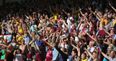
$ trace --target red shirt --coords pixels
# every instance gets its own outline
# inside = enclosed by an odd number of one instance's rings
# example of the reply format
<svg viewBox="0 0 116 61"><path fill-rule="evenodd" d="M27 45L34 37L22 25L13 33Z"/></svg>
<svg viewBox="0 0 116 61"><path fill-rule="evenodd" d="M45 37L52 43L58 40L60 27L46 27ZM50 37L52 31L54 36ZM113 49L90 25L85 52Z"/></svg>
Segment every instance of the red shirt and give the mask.
<svg viewBox="0 0 116 61"><path fill-rule="evenodd" d="M52 61L52 57L53 57L51 49L50 51L49 49L46 55L46 61Z"/></svg>
<svg viewBox="0 0 116 61"><path fill-rule="evenodd" d="M28 53L27 56L28 59L31 59L32 58L32 54L30 53Z"/></svg>
<svg viewBox="0 0 116 61"><path fill-rule="evenodd" d="M41 57L40 57L39 53L36 53L36 61L41 61Z"/></svg>
<svg viewBox="0 0 116 61"><path fill-rule="evenodd" d="M106 35L104 34L106 34L104 30L99 30L99 31L98 35L102 36L102 37Z"/></svg>

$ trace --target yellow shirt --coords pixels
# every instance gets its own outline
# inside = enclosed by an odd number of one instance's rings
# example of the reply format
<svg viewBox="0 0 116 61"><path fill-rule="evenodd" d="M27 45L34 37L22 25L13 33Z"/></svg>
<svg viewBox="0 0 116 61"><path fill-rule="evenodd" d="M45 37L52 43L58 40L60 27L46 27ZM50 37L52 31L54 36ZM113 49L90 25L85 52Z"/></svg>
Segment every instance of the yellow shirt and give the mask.
<svg viewBox="0 0 116 61"><path fill-rule="evenodd" d="M58 19L56 14L55 16L54 14L54 20L57 20Z"/></svg>
<svg viewBox="0 0 116 61"><path fill-rule="evenodd" d="M23 29L20 25L18 28L18 31L21 35L23 33Z"/></svg>
<svg viewBox="0 0 116 61"><path fill-rule="evenodd" d="M116 18L113 22L113 28L116 23Z"/></svg>
<svg viewBox="0 0 116 61"><path fill-rule="evenodd" d="M17 36L17 39L16 39L19 44L22 44L23 42L23 36Z"/></svg>
<svg viewBox="0 0 116 61"><path fill-rule="evenodd" d="M108 22L108 20L104 18L102 18L100 19L100 27L103 27L104 25L107 25ZM104 25L103 24L104 24Z"/></svg>
<svg viewBox="0 0 116 61"><path fill-rule="evenodd" d="M80 61L89 61L87 59L83 59Z"/></svg>

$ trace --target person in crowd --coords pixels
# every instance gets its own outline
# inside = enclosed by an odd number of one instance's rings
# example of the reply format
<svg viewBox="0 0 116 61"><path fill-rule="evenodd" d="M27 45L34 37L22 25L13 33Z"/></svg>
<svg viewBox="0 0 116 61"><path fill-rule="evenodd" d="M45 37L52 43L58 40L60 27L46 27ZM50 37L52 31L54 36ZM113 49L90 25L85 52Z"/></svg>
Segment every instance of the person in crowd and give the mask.
<svg viewBox="0 0 116 61"><path fill-rule="evenodd" d="M48 4L46 0L46 5L37 4L41 1L37 0L31 0L27 1L27 0L24 2L22 2L26 4L14 4L12 3L4 6L4 8L0 10L0 61L116 61L116 11L115 4L111 3L113 1L108 1L106 7L103 6L106 4L104 4L100 1L91 0L87 2L83 1L79 0L81 1L76 0L72 2L68 3L70 1L65 1L57 3L58 2L52 1L52 2ZM74 5L71 3L75 3L78 2L79 4L74 4ZM82 3L84 3L85 4L80 4Z"/></svg>

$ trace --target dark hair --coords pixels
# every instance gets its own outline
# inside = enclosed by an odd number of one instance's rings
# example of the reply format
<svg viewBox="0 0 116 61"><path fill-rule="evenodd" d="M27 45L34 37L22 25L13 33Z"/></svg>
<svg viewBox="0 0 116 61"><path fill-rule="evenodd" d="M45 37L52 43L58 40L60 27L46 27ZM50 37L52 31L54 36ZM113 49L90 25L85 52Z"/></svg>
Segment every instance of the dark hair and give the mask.
<svg viewBox="0 0 116 61"><path fill-rule="evenodd" d="M77 54L77 49L72 49L72 51L75 51L73 52Z"/></svg>

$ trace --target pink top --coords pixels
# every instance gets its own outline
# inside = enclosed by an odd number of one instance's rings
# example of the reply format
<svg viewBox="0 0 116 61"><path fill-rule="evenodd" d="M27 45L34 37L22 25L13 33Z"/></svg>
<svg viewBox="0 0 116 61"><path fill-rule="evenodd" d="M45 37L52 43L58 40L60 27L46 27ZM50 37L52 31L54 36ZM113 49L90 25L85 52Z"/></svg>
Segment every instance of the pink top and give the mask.
<svg viewBox="0 0 116 61"><path fill-rule="evenodd" d="M52 57L53 57L51 49L50 51L49 49L46 55L46 61L52 61Z"/></svg>

